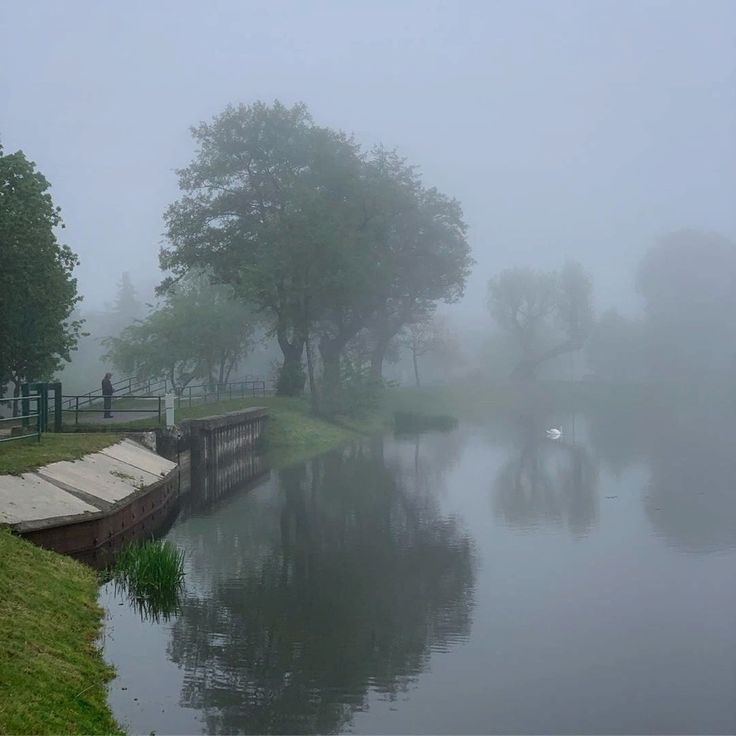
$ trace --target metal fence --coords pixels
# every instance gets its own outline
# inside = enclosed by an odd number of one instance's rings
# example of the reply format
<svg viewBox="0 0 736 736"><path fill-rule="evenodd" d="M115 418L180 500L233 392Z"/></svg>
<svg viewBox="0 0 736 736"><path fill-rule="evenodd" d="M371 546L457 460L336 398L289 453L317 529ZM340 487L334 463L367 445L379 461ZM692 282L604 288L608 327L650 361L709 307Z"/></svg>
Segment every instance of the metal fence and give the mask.
<svg viewBox="0 0 736 736"><path fill-rule="evenodd" d="M88 393L83 395L63 395L64 407L62 411L64 418L64 424L72 424L79 427L81 417L81 424L104 422L106 411L104 399L98 397L94 403L90 402ZM110 410L118 414L139 414L155 416L157 424L161 424L163 419L165 406L165 397L161 395L154 396L146 395L126 395L110 398ZM144 419L148 417L144 416L135 419ZM73 417L73 421L69 421L69 417ZM95 405L101 401L101 405ZM139 406L133 406L136 402Z"/></svg>
<svg viewBox="0 0 736 736"><path fill-rule="evenodd" d="M197 404L203 404L213 401L229 400L233 399L268 395L273 392L268 389L266 380L261 379L239 381L216 385L203 384L186 386L176 397L175 404L177 408L193 406Z"/></svg>
<svg viewBox="0 0 736 736"><path fill-rule="evenodd" d="M8 408L11 414L14 410L18 411L18 416L0 417L0 443L35 437L39 442L41 438L42 428L43 400L41 394L31 394L24 396L0 399L0 405ZM31 407L35 403L35 412ZM15 409L20 403L20 410Z"/></svg>
<svg viewBox="0 0 736 736"><path fill-rule="evenodd" d="M111 383L115 394L118 398L124 396L130 398L137 396L144 396L149 397L156 394L164 394L168 392L168 381L164 379L140 379L132 377L127 377ZM68 409L100 403L104 399L101 388L79 395L65 396L64 409Z"/></svg>

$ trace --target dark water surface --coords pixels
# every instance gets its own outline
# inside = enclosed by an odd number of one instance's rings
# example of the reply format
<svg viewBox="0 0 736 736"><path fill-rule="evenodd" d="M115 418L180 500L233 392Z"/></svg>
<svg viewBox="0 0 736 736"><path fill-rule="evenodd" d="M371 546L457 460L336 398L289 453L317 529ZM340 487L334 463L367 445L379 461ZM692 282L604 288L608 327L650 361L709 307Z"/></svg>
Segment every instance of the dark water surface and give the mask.
<svg viewBox="0 0 736 736"><path fill-rule="evenodd" d="M106 587L101 598L109 612L104 653L119 671L109 696L115 714L131 733L680 733L736 733L736 447L733 434L681 427L670 420L646 429L568 417L540 420L525 416L493 426L462 425L450 434L376 438L265 476L252 490L236 488L216 501L191 503L166 536L187 551L186 588L179 615L167 621L147 621ZM551 420L563 426L562 441L544 439Z"/></svg>

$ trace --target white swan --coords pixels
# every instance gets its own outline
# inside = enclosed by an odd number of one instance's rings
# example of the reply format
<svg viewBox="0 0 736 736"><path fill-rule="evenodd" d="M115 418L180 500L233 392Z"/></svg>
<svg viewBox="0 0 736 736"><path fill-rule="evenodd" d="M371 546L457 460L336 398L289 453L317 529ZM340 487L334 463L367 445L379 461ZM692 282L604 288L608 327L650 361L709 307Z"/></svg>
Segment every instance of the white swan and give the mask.
<svg viewBox="0 0 736 736"><path fill-rule="evenodd" d="M562 435L561 429L556 428L551 428L546 431L546 436L550 439L555 440L559 439Z"/></svg>

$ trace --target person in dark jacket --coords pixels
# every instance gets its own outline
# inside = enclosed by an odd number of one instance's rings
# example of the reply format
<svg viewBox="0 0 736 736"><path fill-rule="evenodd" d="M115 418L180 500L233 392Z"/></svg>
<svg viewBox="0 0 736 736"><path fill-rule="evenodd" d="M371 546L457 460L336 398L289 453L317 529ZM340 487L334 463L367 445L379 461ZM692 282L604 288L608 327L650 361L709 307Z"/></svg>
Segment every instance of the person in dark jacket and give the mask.
<svg viewBox="0 0 736 736"><path fill-rule="evenodd" d="M111 381L112 374L108 372L105 375L102 381L102 394L104 398L104 418L112 418L111 409L111 403L114 390Z"/></svg>

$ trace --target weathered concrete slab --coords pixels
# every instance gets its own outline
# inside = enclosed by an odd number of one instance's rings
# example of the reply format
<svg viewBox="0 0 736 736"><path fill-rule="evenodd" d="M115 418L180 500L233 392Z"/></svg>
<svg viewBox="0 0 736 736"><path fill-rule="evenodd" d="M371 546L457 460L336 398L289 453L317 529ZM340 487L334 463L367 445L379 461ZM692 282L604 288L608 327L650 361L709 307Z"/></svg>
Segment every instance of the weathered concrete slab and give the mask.
<svg viewBox="0 0 736 736"><path fill-rule="evenodd" d="M33 521L60 516L93 513L100 510L34 474L25 474L21 476L0 476L0 523L14 524L25 521Z"/></svg>
<svg viewBox="0 0 736 736"><path fill-rule="evenodd" d="M156 454L134 441L128 439L102 450L102 454L157 476L164 476L174 468L176 464Z"/></svg>
<svg viewBox="0 0 736 736"><path fill-rule="evenodd" d="M65 461L54 463L36 471L39 476L71 492L77 491L108 503L115 503L145 486L149 485L160 479L159 475L150 473L100 453L95 453L75 462Z"/></svg>

